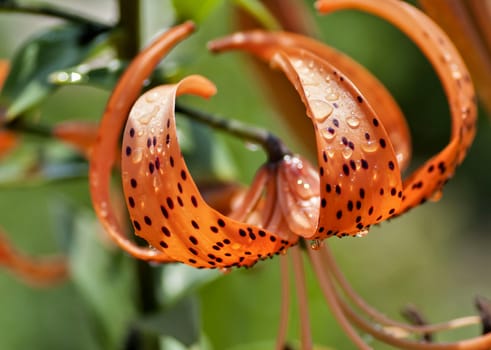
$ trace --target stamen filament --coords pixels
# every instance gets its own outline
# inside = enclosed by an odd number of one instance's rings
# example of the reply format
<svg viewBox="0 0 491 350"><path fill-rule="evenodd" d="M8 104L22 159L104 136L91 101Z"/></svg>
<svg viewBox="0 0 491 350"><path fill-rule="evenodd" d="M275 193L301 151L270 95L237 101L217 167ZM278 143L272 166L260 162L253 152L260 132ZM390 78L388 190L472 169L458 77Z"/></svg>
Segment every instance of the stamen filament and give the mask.
<svg viewBox="0 0 491 350"><path fill-rule="evenodd" d="M280 255L280 265L281 287L281 298L280 319L277 337L276 342L276 350L283 350L285 346L287 334L289 317L290 292L289 281L289 277L288 258L284 255Z"/></svg>
<svg viewBox="0 0 491 350"><path fill-rule="evenodd" d="M441 331L459 328L472 325L479 324L481 320L478 316L469 316L459 318L446 322L424 325L411 325L393 320L389 318L372 307L361 298L354 290L346 279L336 262L327 244L325 246L320 252L325 260L324 264L329 267L329 273L333 275L336 281L344 292L353 303L375 321L381 324L399 328L406 331L419 334L424 333L433 333Z"/></svg>
<svg viewBox="0 0 491 350"><path fill-rule="evenodd" d="M289 249L292 259L298 303L299 309L301 332L301 350L309 350L313 348L310 328L310 324L307 300L307 295L305 279L304 266L302 258L301 251L299 246L295 246Z"/></svg>
<svg viewBox="0 0 491 350"><path fill-rule="evenodd" d="M320 287L329 306L334 316L344 330L349 339L361 350L371 350L372 348L366 344L360 336L352 326L347 317L346 312L347 305L344 304L337 294L333 284L326 269L329 268L325 264L319 251L316 251L311 249L307 249L315 273L318 279ZM372 326L365 321L370 328ZM357 317L357 316L353 311L352 313ZM350 318L353 315L349 314Z"/></svg>

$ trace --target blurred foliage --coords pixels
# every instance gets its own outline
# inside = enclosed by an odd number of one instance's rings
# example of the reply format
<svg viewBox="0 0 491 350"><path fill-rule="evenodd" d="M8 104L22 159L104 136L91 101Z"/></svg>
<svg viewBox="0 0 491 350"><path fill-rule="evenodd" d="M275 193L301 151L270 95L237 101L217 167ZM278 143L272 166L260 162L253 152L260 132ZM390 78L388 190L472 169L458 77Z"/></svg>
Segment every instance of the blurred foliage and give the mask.
<svg viewBox="0 0 491 350"><path fill-rule="evenodd" d="M224 275L214 271L201 271L178 265L143 267L107 242L91 211L83 160L70 148L35 132L22 137L22 145L1 161L0 168L0 222L16 245L33 254L43 254L63 250L70 256L71 279L62 285L40 290L26 286L7 273L0 271L0 308L0 349L129 349L140 348L185 349L263 349L273 347L278 322L280 286L278 260L264 261L251 270L240 270ZM481 116L477 137L468 157L446 189L442 201L418 208L401 218L374 228L365 239L331 241L338 259L357 290L378 308L394 316L408 302L416 303L433 322L471 312L474 294L491 295L491 282L487 276L491 226L490 211L491 185L486 166L491 163L489 118ZM2 93L3 101L10 101L9 116L49 126L61 120L74 119L98 120L103 110L109 91L125 64L105 54L113 48L105 30L79 24L61 24L59 19L0 12L0 56L13 60L12 72ZM431 67L414 45L394 28L378 19L352 10L323 17L313 14L323 40L349 54L376 74L392 92L407 116L413 136L415 165L442 148L449 138L448 108L440 84ZM205 50L209 39L231 32L233 2L213 1L168 1L165 7L176 11L171 14L145 11L144 16L165 17L167 27L177 20L192 19L199 21L199 32L175 49L163 65L158 80L172 80L191 72L209 76L218 86L218 95L208 102L185 98L185 103L269 129L279 135L294 149L300 148L273 116L276 112L261 94L242 57L232 54L214 57ZM199 177L235 178L247 183L265 156L240 141L187 121L179 121L180 130L191 142L183 146L193 174ZM350 345L327 308L313 275L309 270L307 277L313 336L317 343L336 349L351 349ZM71 1L50 1L63 7L84 8L83 13L110 23L117 16L112 1ZM292 309L289 339L299 339L297 311ZM268 15L256 1L240 1L260 18ZM473 329L455 332L445 340L471 333ZM388 348L374 342L375 349ZM142 290L148 281L153 288ZM144 17L142 23L156 20ZM20 177L27 172L31 178Z"/></svg>

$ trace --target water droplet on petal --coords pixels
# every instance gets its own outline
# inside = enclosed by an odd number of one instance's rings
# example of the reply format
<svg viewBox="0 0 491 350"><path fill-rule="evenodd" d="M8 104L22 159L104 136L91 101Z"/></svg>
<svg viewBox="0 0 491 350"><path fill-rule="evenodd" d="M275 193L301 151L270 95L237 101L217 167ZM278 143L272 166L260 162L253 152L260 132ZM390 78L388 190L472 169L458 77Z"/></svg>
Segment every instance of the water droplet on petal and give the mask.
<svg viewBox="0 0 491 350"><path fill-rule="evenodd" d="M106 218L108 215L108 206L107 202L102 202L100 205L99 209L99 213L101 217Z"/></svg>
<svg viewBox="0 0 491 350"><path fill-rule="evenodd" d="M429 199L429 200L433 202L437 202L441 199L443 194L442 190L438 190L434 192Z"/></svg>
<svg viewBox="0 0 491 350"><path fill-rule="evenodd" d="M326 152L328 156L328 157L333 158L335 154L335 150L330 146L326 148Z"/></svg>
<svg viewBox="0 0 491 350"><path fill-rule="evenodd" d="M154 106L154 108L149 112L144 114L138 118L138 120L140 123L145 125L149 123L151 119L153 119L159 111L160 110L159 106Z"/></svg>
<svg viewBox="0 0 491 350"><path fill-rule="evenodd" d="M336 133L335 129L329 127L321 130L321 134L324 139L329 142L332 142L336 135Z"/></svg>
<svg viewBox="0 0 491 350"><path fill-rule="evenodd" d="M143 156L143 150L141 148L137 148L133 150L132 155L132 162L136 164L137 163L138 163L142 160Z"/></svg>
<svg viewBox="0 0 491 350"><path fill-rule="evenodd" d="M157 192L161 185L161 183L160 176L154 176L153 179L153 186L155 190L155 192Z"/></svg>
<svg viewBox="0 0 491 350"><path fill-rule="evenodd" d="M310 101L310 105L313 116L318 122L322 122L327 119L332 112L333 112L333 108L332 105L322 100L316 99Z"/></svg>
<svg viewBox="0 0 491 350"><path fill-rule="evenodd" d="M325 98L326 98L327 101L336 101L339 97L339 95L335 92L331 92L327 94Z"/></svg>
<svg viewBox="0 0 491 350"><path fill-rule="evenodd" d="M351 158L352 154L353 154L353 150L351 148L347 147L342 150L342 154L345 159L347 159Z"/></svg>
<svg viewBox="0 0 491 350"><path fill-rule="evenodd" d="M350 127L354 129L357 128L360 124L360 120L357 116L351 115L346 118L346 122L348 125Z"/></svg>
<svg viewBox="0 0 491 350"><path fill-rule="evenodd" d="M367 228L365 228L361 230L355 235L355 237L360 238L364 237L369 233L369 229Z"/></svg>
<svg viewBox="0 0 491 350"><path fill-rule="evenodd" d="M150 103L151 103L156 101L158 97L159 96L157 92L151 92L147 94L146 93L145 100Z"/></svg>
<svg viewBox="0 0 491 350"><path fill-rule="evenodd" d="M377 141L373 140L371 141L366 141L368 142L361 145L362 149L366 152L371 153L375 152L378 148L378 145Z"/></svg>

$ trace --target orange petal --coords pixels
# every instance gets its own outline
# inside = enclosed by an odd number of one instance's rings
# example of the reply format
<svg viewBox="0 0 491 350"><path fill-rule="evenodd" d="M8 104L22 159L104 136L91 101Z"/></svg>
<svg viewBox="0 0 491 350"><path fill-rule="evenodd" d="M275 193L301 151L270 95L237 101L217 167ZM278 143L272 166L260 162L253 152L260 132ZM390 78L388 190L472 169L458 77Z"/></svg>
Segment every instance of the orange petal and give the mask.
<svg viewBox="0 0 491 350"><path fill-rule="evenodd" d="M259 30L237 33L230 36L210 42L209 47L212 51L219 52L235 48L249 50L268 61L272 51L276 51L281 47L292 47L301 48L313 53L337 67L347 78L353 82L373 108L388 133L396 154L400 169L404 170L408 166L411 155L411 143L408 125L397 103L380 81L372 75L369 71L346 55L332 48L317 41L301 35L284 32L271 33ZM288 108L284 112L286 120L304 135L306 132L300 129L302 124L298 122L298 113L295 107L295 114L291 113L291 101L283 99L279 103L287 104ZM270 82L274 85L275 95L281 94L275 82ZM254 45L244 46L242 42L254 42ZM289 119L296 118L296 122Z"/></svg>
<svg viewBox="0 0 491 350"><path fill-rule="evenodd" d="M96 140L98 126L96 123L84 121L67 121L56 124L53 128L53 136L73 146L89 159L94 144Z"/></svg>
<svg viewBox="0 0 491 350"><path fill-rule="evenodd" d="M139 95L142 85L164 55L177 43L189 35L195 27L190 21L169 30L140 53L131 63L120 79L111 96L100 124L99 130L90 161L89 181L93 205L98 216L106 231L117 244L129 253L141 259L164 262L173 260L168 255L154 249L138 246L126 236L111 204L109 191L111 170L115 161L115 151L118 147L120 134L125 123L131 107Z"/></svg>
<svg viewBox="0 0 491 350"><path fill-rule="evenodd" d="M6 154L11 150L17 145L18 139L17 135L12 132L4 130L0 130L0 157L4 156Z"/></svg>
<svg viewBox="0 0 491 350"><path fill-rule="evenodd" d="M211 268L216 267L251 266L259 259L280 252L293 243L279 238L274 234L255 226L239 222L223 215L209 206L203 199L185 164L177 139L174 109L176 96L187 93L208 97L216 91L213 84L201 76L189 76L176 85L160 86L149 91L139 98L132 109L124 132L122 165L123 183L130 215L136 234L174 260L195 266Z"/></svg>
<svg viewBox="0 0 491 350"><path fill-rule="evenodd" d="M39 258L35 258L29 257L17 251L5 237L1 232L0 235L0 265L11 271L16 276L28 283L37 286L48 286L65 280L68 276L68 268L66 259L62 256L58 256Z"/></svg>
<svg viewBox="0 0 491 350"><path fill-rule="evenodd" d="M475 0L469 0L465 1L459 0L418 0L424 11L444 29L462 55L470 71L475 84L477 88L477 93L487 111L489 117L491 117L491 28L490 24L491 18L491 4L489 1Z"/></svg>
<svg viewBox="0 0 491 350"><path fill-rule="evenodd" d="M211 47L229 48L226 43L233 43L233 47L248 50L282 69L296 88L307 108L307 113L313 122L317 140L320 177L321 208L317 233L314 238L324 238L331 235L357 234L371 225L390 217L399 209L402 195L402 182L396 156L387 132L381 122L367 102L346 76L333 66L312 52L292 46L264 45L264 41L254 40L254 35L246 35L235 41L224 39Z"/></svg>
<svg viewBox="0 0 491 350"><path fill-rule="evenodd" d="M8 60L0 60L0 90L1 90L6 79L8 75L10 68L10 64Z"/></svg>
<svg viewBox="0 0 491 350"><path fill-rule="evenodd" d="M368 12L386 19L401 30L413 41L417 44L436 70L446 93L449 102L452 123L451 138L448 145L438 154L429 160L404 181L404 199L399 214L435 195L439 196L439 192L448 179L452 176L457 165L461 163L474 138L476 119L476 106L474 89L468 72L460 55L445 33L424 14L409 4L400 1L390 0L322 0L316 3L319 10L324 13L342 9L354 8Z"/></svg>
<svg viewBox="0 0 491 350"><path fill-rule="evenodd" d="M319 219L320 193L319 194L320 185L318 171L308 161L299 156L286 156L282 162L278 165L277 184L278 192L277 205L281 207L284 218L290 230L296 234L305 237L311 237L316 230Z"/></svg>

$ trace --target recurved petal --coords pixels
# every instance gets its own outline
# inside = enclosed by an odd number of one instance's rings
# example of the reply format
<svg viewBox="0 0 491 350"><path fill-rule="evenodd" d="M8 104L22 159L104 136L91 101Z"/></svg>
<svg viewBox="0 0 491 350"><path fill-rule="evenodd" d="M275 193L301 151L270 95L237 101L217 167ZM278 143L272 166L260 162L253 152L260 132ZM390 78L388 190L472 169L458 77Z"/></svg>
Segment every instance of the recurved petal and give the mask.
<svg viewBox="0 0 491 350"><path fill-rule="evenodd" d="M442 187L453 174L457 165L461 163L474 138L476 119L476 99L473 85L470 76L460 55L445 33L423 13L414 7L401 1L387 0L321 0L316 3L319 10L324 13L342 9L353 8L365 11L383 18L397 27L418 45L435 69L441 81L447 96L450 108L452 126L450 143L439 153L430 159L413 173L404 182L403 202L399 214L434 196L439 196Z"/></svg>
<svg viewBox="0 0 491 350"><path fill-rule="evenodd" d="M217 52L238 48L250 51L266 60L270 59L271 53L282 47L302 48L318 56L333 65L355 84L365 98L370 104L384 126L393 145L399 166L402 171L408 166L411 156L411 142L409 129L403 114L396 102L383 84L366 69L348 56L320 42L301 35L285 32L269 32L258 30L241 32L210 42L209 47L212 51ZM298 120L294 122L288 121L300 128ZM274 94L281 94L277 90ZM292 118L288 114L286 118Z"/></svg>
<svg viewBox="0 0 491 350"><path fill-rule="evenodd" d="M317 141L320 181L320 212L317 233L313 232L311 237L322 238L332 235L356 234L372 225L392 216L400 208L402 193L402 182L399 168L394 150L388 134L381 121L360 92L339 69L318 56L314 52L288 45L280 46L271 36L272 45L262 40L254 40L254 35L241 37L241 40L230 40L230 48L224 39L211 47L245 49L283 70L296 89L305 105L314 127Z"/></svg>
<svg viewBox="0 0 491 350"><path fill-rule="evenodd" d="M140 247L127 237L118 219L110 199L110 174L115 161L116 150L119 145L119 138L131 107L139 95L142 86L160 60L171 48L190 34L194 29L193 23L187 22L169 30L163 34L133 60L121 77L110 98L100 124L90 163L89 181L92 200L95 211L109 236L123 249L134 256L146 260L164 262L172 260L169 256L153 248Z"/></svg>
<svg viewBox="0 0 491 350"><path fill-rule="evenodd" d="M190 173L182 156L176 132L174 108L176 96L189 93L207 97L216 92L213 84L201 76L189 76L176 85L160 86L145 93L135 104L131 112L124 132L122 165L123 185L131 218L136 234L146 240L149 244L163 252L173 260L199 267L212 268L216 267L249 266L255 264L258 260L279 252L296 241L289 242L262 228L233 220L210 207L203 199Z"/></svg>

